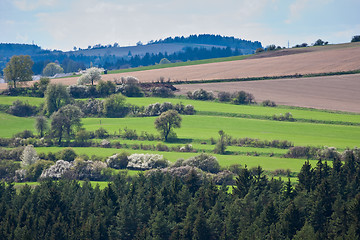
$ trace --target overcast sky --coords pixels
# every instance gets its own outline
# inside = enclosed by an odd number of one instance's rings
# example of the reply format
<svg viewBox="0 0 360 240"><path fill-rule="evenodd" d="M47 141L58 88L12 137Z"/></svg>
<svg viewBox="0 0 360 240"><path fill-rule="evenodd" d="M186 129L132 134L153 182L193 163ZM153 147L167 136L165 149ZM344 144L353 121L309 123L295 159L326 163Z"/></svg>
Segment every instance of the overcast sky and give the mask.
<svg viewBox="0 0 360 240"><path fill-rule="evenodd" d="M169 36L185 36L204 33L226 35L253 41L260 41L264 46L274 44L287 47L289 41L291 46L305 42L309 44L313 43L319 38L330 43L338 43L349 42L354 35L360 35L360 0L193 0L69 0L0 0L0 43L34 43L46 49L72 50L73 46L85 48L90 45L100 44L105 45L117 42L122 46L134 45L139 41L146 43L151 40L163 39Z"/></svg>

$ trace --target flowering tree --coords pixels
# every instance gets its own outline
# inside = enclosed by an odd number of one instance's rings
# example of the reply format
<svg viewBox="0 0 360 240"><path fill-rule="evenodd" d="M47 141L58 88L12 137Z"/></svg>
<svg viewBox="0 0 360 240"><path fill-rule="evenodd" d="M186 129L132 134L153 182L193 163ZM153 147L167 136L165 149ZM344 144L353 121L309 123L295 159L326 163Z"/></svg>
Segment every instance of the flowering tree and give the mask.
<svg viewBox="0 0 360 240"><path fill-rule="evenodd" d="M31 165L35 163L39 160L39 158L37 154L36 150L35 150L33 145L30 145L26 146L21 156L21 157L22 162L21 163L22 167L26 167Z"/></svg>
<svg viewBox="0 0 360 240"><path fill-rule="evenodd" d="M77 82L78 82L78 85L84 85L91 82L92 85L94 85L94 82L101 80L101 74L99 69L95 67L91 67L93 68L87 69L86 73L80 76Z"/></svg>

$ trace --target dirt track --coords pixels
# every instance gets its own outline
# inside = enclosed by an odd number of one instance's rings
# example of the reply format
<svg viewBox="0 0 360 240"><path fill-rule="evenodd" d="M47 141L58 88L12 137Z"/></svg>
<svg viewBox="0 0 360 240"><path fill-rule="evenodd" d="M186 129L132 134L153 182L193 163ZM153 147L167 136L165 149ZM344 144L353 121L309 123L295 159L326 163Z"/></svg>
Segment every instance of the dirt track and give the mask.
<svg viewBox="0 0 360 240"><path fill-rule="evenodd" d="M215 92L222 91L226 91L231 92L243 90L253 94L257 102L269 99L275 101L277 104L284 105L307 107L322 109L336 110L360 113L360 74L354 74L352 75L330 76L320 77L289 79L265 80L258 81L240 82L213 83L205 84L192 84L174 85L181 91L177 94L186 94L187 91L192 91L196 89L202 88L206 90Z"/></svg>

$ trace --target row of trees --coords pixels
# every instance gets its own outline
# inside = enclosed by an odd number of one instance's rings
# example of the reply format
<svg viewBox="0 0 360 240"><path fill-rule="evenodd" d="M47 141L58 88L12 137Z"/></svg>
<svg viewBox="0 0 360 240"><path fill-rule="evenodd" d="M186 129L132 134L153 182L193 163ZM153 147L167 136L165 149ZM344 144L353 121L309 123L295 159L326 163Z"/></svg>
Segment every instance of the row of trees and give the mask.
<svg viewBox="0 0 360 240"><path fill-rule="evenodd" d="M294 186L291 182L267 178L260 166L250 169L246 167L240 169L232 192L225 186L219 187L209 178L188 166L180 169L190 169L182 175L173 176L171 172L152 171L148 174L131 177L120 174L115 176L112 182L102 190L98 187L92 187L89 181L82 184L75 181L44 181L34 188L26 186L16 192L13 184L0 183L0 239L7 239L179 239L356 239L360 238L360 206L359 183L360 161L358 153L350 151L344 162L337 160L331 166L320 160L313 169L307 161L301 169L298 176L298 184Z"/></svg>

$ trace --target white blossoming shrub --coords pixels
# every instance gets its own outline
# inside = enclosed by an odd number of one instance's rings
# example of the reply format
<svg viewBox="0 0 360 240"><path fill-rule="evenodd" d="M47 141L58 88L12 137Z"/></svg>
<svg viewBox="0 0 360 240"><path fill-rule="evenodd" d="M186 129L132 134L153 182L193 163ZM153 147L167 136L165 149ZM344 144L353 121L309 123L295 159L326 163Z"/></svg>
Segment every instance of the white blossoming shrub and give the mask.
<svg viewBox="0 0 360 240"><path fill-rule="evenodd" d="M61 178L63 174L70 170L73 166L74 165L73 162L70 162L62 160L57 160L56 163L49 168L44 170L43 171L40 177L40 179L43 178L53 178L57 179Z"/></svg>
<svg viewBox="0 0 360 240"><path fill-rule="evenodd" d="M33 145L29 145L27 146L26 146L20 158L21 158L21 166L24 167L22 168L27 167L35 163L39 160L38 154L37 154L36 150L35 150Z"/></svg>
<svg viewBox="0 0 360 240"><path fill-rule="evenodd" d="M128 157L128 163L127 168L144 170L156 168L162 168L166 167L170 165L169 161L163 158L163 155L155 154L133 154Z"/></svg>
<svg viewBox="0 0 360 240"><path fill-rule="evenodd" d="M211 155L203 153L200 153L202 154L190 158L182 162L182 166L187 166L185 165L196 167L204 171L212 173L216 173L220 171L220 166L217 160L217 158Z"/></svg>

